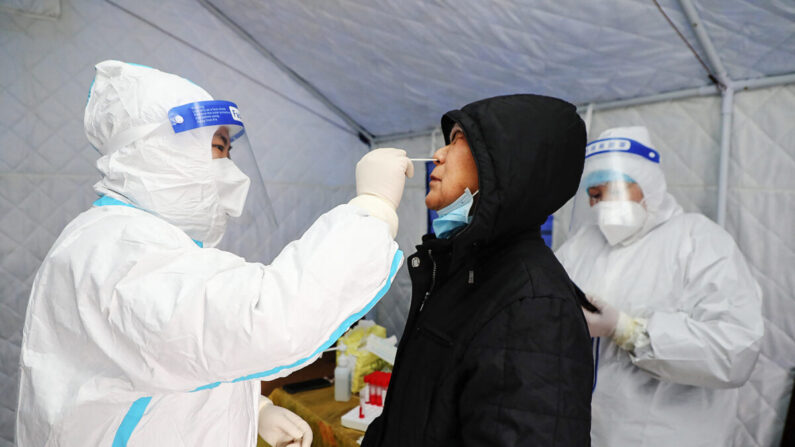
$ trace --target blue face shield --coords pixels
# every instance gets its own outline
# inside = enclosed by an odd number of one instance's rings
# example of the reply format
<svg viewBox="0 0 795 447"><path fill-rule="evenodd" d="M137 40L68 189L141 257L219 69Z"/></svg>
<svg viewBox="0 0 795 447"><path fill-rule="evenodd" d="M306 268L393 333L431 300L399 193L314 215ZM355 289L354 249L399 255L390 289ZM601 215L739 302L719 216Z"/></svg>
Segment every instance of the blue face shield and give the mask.
<svg viewBox="0 0 795 447"><path fill-rule="evenodd" d="M466 225L471 221L471 216L469 216L469 212L472 206L474 197L478 192L477 190L473 195L467 187L463 194L451 204L438 211L438 217L432 222L433 230L437 237L446 239L451 237L457 230Z"/></svg>

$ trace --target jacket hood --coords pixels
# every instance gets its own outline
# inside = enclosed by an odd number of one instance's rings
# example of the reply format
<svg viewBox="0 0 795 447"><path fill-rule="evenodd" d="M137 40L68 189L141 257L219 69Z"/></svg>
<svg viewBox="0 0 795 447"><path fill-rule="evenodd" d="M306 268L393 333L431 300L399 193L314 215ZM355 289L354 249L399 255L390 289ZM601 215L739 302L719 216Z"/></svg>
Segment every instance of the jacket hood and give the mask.
<svg viewBox="0 0 795 447"><path fill-rule="evenodd" d="M585 127L574 105L560 99L530 94L519 94L484 99L446 113L441 121L445 142L449 145L449 133L455 123L459 123L465 134L477 166L479 181L479 194L470 224L451 240L454 252L461 254L474 246L486 246L497 240L529 232L537 232L547 217L561 207L576 193L583 168L586 139Z"/></svg>

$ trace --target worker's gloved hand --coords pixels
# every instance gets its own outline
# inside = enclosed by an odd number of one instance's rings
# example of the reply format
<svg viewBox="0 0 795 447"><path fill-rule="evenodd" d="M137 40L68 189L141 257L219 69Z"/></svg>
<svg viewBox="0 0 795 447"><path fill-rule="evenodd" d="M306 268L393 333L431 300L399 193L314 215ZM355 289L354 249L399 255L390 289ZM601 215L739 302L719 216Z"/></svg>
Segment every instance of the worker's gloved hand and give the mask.
<svg viewBox="0 0 795 447"><path fill-rule="evenodd" d="M349 202L366 210L373 216L385 221L389 226L393 237L397 234L398 221L396 210L400 203L405 185L405 177L413 177L414 169L404 150L391 148L381 148L369 152L357 163L356 172L357 197Z"/></svg>
<svg viewBox="0 0 795 447"><path fill-rule="evenodd" d="M260 406L258 424L258 433L265 441L273 447L310 447L312 442L313 437L311 429L305 421L292 412L284 408L276 406L267 398L260 396Z"/></svg>
<svg viewBox="0 0 795 447"><path fill-rule="evenodd" d="M356 186L358 195L371 195L379 197L389 202L393 209L397 209L401 200L405 184L406 177L413 177L414 170L413 165L407 156L404 150L392 148L381 148L369 152L361 158L356 167Z"/></svg>
<svg viewBox="0 0 795 447"><path fill-rule="evenodd" d="M610 337L622 349L631 353L650 344L647 328L648 320L640 317L632 317L596 297L586 294L587 298L601 313L594 313L582 308L586 319L591 337Z"/></svg>
<svg viewBox="0 0 795 447"><path fill-rule="evenodd" d="M601 313L594 313L584 308L582 309L587 322L588 327L591 337L612 337L616 330L621 312L616 308L597 298L586 294L587 298Z"/></svg>

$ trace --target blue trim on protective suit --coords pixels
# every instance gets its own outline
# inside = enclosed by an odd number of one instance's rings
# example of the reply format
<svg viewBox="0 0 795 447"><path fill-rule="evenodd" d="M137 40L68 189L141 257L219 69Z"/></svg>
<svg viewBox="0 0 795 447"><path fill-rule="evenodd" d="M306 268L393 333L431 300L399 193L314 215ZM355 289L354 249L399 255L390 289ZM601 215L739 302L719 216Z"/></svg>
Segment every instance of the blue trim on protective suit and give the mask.
<svg viewBox="0 0 795 447"><path fill-rule="evenodd" d="M390 288L403 257L403 251L397 250L392 262L386 284L380 289L376 295L363 309L347 318L332 334L328 341L323 344L311 355L289 365L281 366L259 373L253 374L235 379L226 383L233 383L260 378L274 374L285 369L299 366L324 351L339 339L347 329L371 310ZM140 421L146 408L151 400L151 397L144 397L137 400L132 404L117 430L112 447L125 447L133 431ZM190 392L215 388L224 382L220 381L199 387ZM108 204L115 204L111 201L117 201L120 205L125 203L108 197ZM102 198L95 203L100 202Z"/></svg>
<svg viewBox="0 0 795 447"><path fill-rule="evenodd" d="M107 196L103 195L97 200L92 204L95 206L125 206L138 209L136 206L130 204L114 198ZM203 242L192 239L195 244L201 248L203 248Z"/></svg>
<svg viewBox="0 0 795 447"><path fill-rule="evenodd" d="M347 318L332 334L330 338L311 355L295 362L289 365L279 366L266 371L245 376L238 378L226 383L234 383L248 380L257 379L275 374L285 369L297 367L306 362L327 349L337 341L344 333L351 326L373 308L378 301L384 296L391 286L391 285L403 258L403 251L397 250L394 257L386 284L380 289L376 295L363 309ZM217 382L196 388L193 392L216 387L225 382Z"/></svg>
<svg viewBox="0 0 795 447"><path fill-rule="evenodd" d="M90 100L91 95L91 91L94 85L96 78L96 76L92 81L91 85L90 85L87 97L86 105L87 107Z"/></svg>
<svg viewBox="0 0 795 447"><path fill-rule="evenodd" d="M112 197L106 196L103 195L92 204L95 206L125 206L129 207L136 208L135 206Z"/></svg>
<svg viewBox="0 0 795 447"><path fill-rule="evenodd" d="M112 447L126 447L130 437L141 419L152 397L142 397L133 402L117 430L113 440Z"/></svg>
<svg viewBox="0 0 795 447"><path fill-rule="evenodd" d="M152 67L146 65L135 63L128 62L127 64L132 66L139 67L147 69L154 70Z"/></svg>

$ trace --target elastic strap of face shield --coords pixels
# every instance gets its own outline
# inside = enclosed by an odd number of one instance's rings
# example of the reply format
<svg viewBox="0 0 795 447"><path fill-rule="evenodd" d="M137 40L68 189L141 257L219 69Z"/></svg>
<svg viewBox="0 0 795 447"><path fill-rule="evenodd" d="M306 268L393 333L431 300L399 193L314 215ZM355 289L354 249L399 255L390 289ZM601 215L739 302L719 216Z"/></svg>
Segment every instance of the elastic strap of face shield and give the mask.
<svg viewBox="0 0 795 447"><path fill-rule="evenodd" d="M167 121L162 123L153 123L132 127L116 134L107 141L99 150L101 154L110 154L136 141L167 130L173 134L170 123Z"/></svg>

